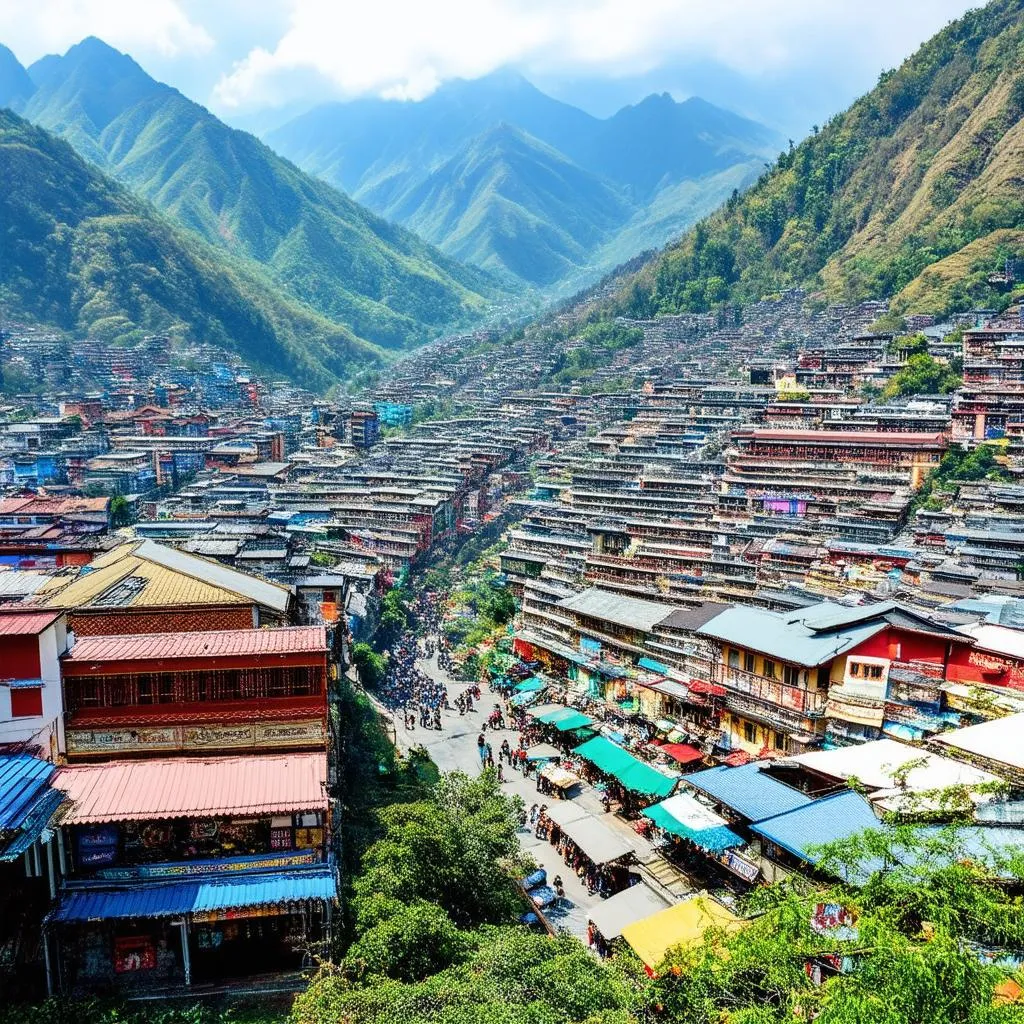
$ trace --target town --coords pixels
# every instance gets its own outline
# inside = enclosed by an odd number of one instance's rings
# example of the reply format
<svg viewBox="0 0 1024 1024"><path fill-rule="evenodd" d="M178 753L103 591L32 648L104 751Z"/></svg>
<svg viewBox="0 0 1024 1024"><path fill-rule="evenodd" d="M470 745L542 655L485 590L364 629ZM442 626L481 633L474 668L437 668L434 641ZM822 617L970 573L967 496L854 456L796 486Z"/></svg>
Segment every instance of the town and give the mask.
<svg viewBox="0 0 1024 1024"><path fill-rule="evenodd" d="M834 877L822 846L901 823L960 823L961 856L997 865L1023 851L1024 707L1024 318L1019 308L907 319L894 329L884 301L816 308L796 290L739 310L616 321L607 359L584 366L586 325L565 312L522 331L453 336L411 353L353 394L327 399L262 375L225 351L151 336L131 347L74 342L13 321L2 325L7 402L0 412L0 764L0 915L6 982L21 997L109 992L140 996L241 987L293 990L314 966L312 949L329 948L338 911L343 805L341 690L365 688L401 757L426 752L442 771L491 772L522 804L521 842L535 869L517 882L528 925L576 933L602 956L628 946L654 972L668 950L714 927L743 928L742 897L767 882ZM920 355L953 386L902 387ZM464 593L504 594L508 615L486 617Z"/></svg>

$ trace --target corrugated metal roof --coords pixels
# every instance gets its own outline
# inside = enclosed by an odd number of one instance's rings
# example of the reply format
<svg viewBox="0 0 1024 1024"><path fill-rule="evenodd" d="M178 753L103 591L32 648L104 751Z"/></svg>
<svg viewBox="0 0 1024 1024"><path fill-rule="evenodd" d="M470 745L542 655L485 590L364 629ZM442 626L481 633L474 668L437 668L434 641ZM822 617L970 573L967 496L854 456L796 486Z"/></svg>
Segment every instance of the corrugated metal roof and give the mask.
<svg viewBox="0 0 1024 1024"><path fill-rule="evenodd" d="M686 784L712 797L717 801L752 822L761 821L811 803L811 798L763 773L760 764L752 762L739 767L720 766L687 775L684 780Z"/></svg>
<svg viewBox="0 0 1024 1024"><path fill-rule="evenodd" d="M158 544L150 540L145 540L135 549L138 556L165 567L209 582L217 586L247 598L258 604L283 612L287 609L291 592L286 588L238 571L216 561L199 558L181 551Z"/></svg>
<svg viewBox="0 0 1024 1024"><path fill-rule="evenodd" d="M38 792L34 802L27 810L23 817L18 830L10 841L0 852L0 862L11 862L27 850L44 832L57 809L66 798L62 791L46 788Z"/></svg>
<svg viewBox="0 0 1024 1024"><path fill-rule="evenodd" d="M67 662L160 660L302 653L327 651L326 630L324 626L298 626L267 629L257 629L87 637L79 640L63 659Z"/></svg>
<svg viewBox="0 0 1024 1024"><path fill-rule="evenodd" d="M67 576L62 574L53 577L53 583L42 590L47 606L63 608L87 608L96 604L134 608L213 604L257 604L281 612L287 609L291 592L286 588L237 571L215 561L202 558L164 546L148 539L122 545L98 557L69 582ZM113 595L109 592L131 576L142 582L124 592Z"/></svg>
<svg viewBox="0 0 1024 1024"><path fill-rule="evenodd" d="M877 633L887 628L887 623L883 618L834 632L816 632L801 621L793 621L792 615L786 615L747 606L733 606L712 619L696 631L700 635L768 655L781 661L808 667L818 666L850 650Z"/></svg>
<svg viewBox="0 0 1024 1024"><path fill-rule="evenodd" d="M325 752L272 755L201 758L164 758L66 766L58 771L51 784L67 793L72 803L63 821L69 825L130 820L155 820L182 817L209 817L233 814L266 814L327 809L326 785L327 763Z"/></svg>
<svg viewBox="0 0 1024 1024"><path fill-rule="evenodd" d="M24 753L12 754L0 754L0 829L10 830L20 828L25 817L31 810L40 794L55 771L54 765L40 758Z"/></svg>
<svg viewBox="0 0 1024 1024"><path fill-rule="evenodd" d="M810 851L812 847L818 848L834 841L847 838L867 830L877 830L883 827L868 802L856 792L847 790L821 799L750 826L752 831L759 834L807 863L816 863L820 855Z"/></svg>
<svg viewBox="0 0 1024 1024"><path fill-rule="evenodd" d="M0 635L37 635L50 626L63 613L59 611L39 610L20 610L14 611L0 610ZM0 666L0 677L3 677L3 670Z"/></svg>
<svg viewBox="0 0 1024 1024"><path fill-rule="evenodd" d="M638 599L611 592L603 591L597 588L590 588L582 593L558 602L560 607L594 618L601 619L631 628L648 631L676 610L672 606Z"/></svg>
<svg viewBox="0 0 1024 1024"><path fill-rule="evenodd" d="M215 911L254 906L288 904L311 899L330 900L337 896L334 873L328 866L312 869L294 868L273 873L240 875L236 878L217 878L156 883L152 882L116 888L73 889L66 891L49 919L62 922L138 918L175 917L190 913Z"/></svg>

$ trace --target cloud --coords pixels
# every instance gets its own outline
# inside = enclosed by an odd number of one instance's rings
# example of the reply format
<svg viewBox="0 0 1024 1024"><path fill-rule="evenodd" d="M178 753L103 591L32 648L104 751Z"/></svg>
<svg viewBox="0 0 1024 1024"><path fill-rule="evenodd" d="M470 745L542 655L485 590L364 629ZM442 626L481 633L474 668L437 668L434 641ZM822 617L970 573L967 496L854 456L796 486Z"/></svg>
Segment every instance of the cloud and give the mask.
<svg viewBox="0 0 1024 1024"><path fill-rule="evenodd" d="M97 36L113 46L135 55L155 54L168 59L203 54L213 49L213 39L204 27L189 16L177 0L30 0L20 3L4 0L0 4L0 38L26 63L48 53L62 52L86 36Z"/></svg>
<svg viewBox="0 0 1024 1024"><path fill-rule="evenodd" d="M752 77L780 73L798 66L827 68L838 61L866 61L874 69L893 64L967 6L966 0L832 0L618 0L289 0L289 25L274 45L254 47L220 79L214 91L213 104L227 111L281 105L315 90L323 98L370 94L398 98L423 98L447 78L474 78L507 64L540 74L572 74L617 77L641 74L673 60L708 59Z"/></svg>

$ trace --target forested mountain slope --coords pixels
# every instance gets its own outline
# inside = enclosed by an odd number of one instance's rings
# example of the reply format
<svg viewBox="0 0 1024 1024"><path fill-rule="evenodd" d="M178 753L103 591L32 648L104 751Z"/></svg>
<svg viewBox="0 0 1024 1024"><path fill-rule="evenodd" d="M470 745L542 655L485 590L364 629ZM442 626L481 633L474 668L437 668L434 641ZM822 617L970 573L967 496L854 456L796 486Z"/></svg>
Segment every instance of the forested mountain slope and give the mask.
<svg viewBox="0 0 1024 1024"><path fill-rule="evenodd" d="M408 231L381 219L322 181L305 174L250 135L232 129L175 90L152 79L131 58L94 39L87 39L61 56L45 57L28 70L36 89L17 107L28 119L64 137L82 154L185 226L231 254L259 261L290 294L369 341L397 349L425 341L440 329L470 322L500 291L493 280L446 257Z"/></svg>
<svg viewBox="0 0 1024 1024"><path fill-rule="evenodd" d="M0 300L8 313L116 342L150 332L164 332L233 349L257 365L323 390L359 369L383 363L385 353L282 294L259 266L238 260L173 226L152 208L86 162L67 143L0 108L0 180L17 184L0 190Z"/></svg>
<svg viewBox="0 0 1024 1024"><path fill-rule="evenodd" d="M917 310L940 313L992 298L984 279L1008 255L1024 252L1024 1L996 0L945 28L896 70L882 75L877 87L781 158L745 196L736 195L628 282L616 308L635 314L706 310L724 301L751 301L795 285L821 291L830 300L894 296L896 311Z"/></svg>
<svg viewBox="0 0 1024 1024"><path fill-rule="evenodd" d="M419 103L368 99L321 105L267 135L268 143L307 170L346 190L380 214L410 227L451 255L552 295L608 268L615 261L660 246L727 197L732 188L748 185L779 147L778 138L766 127L693 97L678 103L670 95L652 95L604 120L545 95L517 73L502 71L471 81L453 80Z"/></svg>

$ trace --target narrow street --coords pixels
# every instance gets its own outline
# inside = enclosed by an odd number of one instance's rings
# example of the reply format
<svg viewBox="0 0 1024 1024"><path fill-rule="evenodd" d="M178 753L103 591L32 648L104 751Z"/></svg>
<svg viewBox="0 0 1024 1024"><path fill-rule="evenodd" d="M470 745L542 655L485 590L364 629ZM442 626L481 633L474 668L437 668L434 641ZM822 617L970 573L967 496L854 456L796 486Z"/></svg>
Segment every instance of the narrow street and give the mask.
<svg viewBox="0 0 1024 1024"><path fill-rule="evenodd" d="M442 729L405 728L400 712L391 712L398 749L406 751L417 745L424 747L440 771L461 771L474 776L481 771L477 741L483 721L500 697L483 684L480 704L471 712L461 716L456 708L442 711ZM583 883L565 863L550 843L535 836L531 828L520 829L522 848L548 875L549 884L556 874L562 876L566 897L545 913L554 926L582 937L586 932L588 910L602 901L600 896L590 893ZM574 790L574 802L601 819L609 828L626 838L635 851L640 872L648 883L668 899L679 898L680 883L678 878L664 879L664 870L653 872L644 865L661 861L648 840L638 834L618 816L605 813L597 792L585 782ZM524 778L521 773L506 767L503 787L507 793L521 797L528 811L532 804L553 802L554 797L538 794L535 778ZM420 670L447 686L451 703L468 687L467 683L454 680L438 665L436 654L429 658L422 656L416 661ZM484 734L496 752L505 737L514 748L518 746L519 732L507 729L496 731L487 730Z"/></svg>

